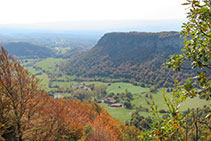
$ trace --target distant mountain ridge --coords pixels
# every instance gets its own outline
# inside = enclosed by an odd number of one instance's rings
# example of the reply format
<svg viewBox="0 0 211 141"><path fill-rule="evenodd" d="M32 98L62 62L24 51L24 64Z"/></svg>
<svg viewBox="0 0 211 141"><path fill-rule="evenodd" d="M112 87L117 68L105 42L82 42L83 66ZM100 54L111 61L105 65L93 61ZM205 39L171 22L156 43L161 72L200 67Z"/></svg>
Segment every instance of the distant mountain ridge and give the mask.
<svg viewBox="0 0 211 141"><path fill-rule="evenodd" d="M54 55L54 53L51 49L44 47L40 46L25 42L11 42L7 43L1 45L7 50L9 54L14 55L18 57L22 56L29 57L36 57L43 58L50 57Z"/></svg>
<svg viewBox="0 0 211 141"><path fill-rule="evenodd" d="M179 38L179 33L177 32L167 32L155 33L137 32L121 33L115 32L117 33L109 33L104 35L99 41L95 47L89 52L94 52L101 49L101 55L108 55L113 59L120 63L127 61L129 61L132 63L142 62L151 59L150 55L156 56L160 54L157 53L162 53L163 55L173 53L177 50L177 53L182 46L181 45L182 39ZM119 60L119 59L121 56L121 60Z"/></svg>
<svg viewBox="0 0 211 141"><path fill-rule="evenodd" d="M174 79L176 78L180 79L180 75L173 73L173 71L168 69L164 69L163 63L166 61L169 55L179 53L181 52L183 39L180 36L178 32L161 32L157 33L135 32L129 32L127 33L117 32L105 34L92 49L87 52L82 54L80 57L70 59L67 64L63 69L70 74L75 74L79 76L88 77L102 77L119 78L132 79L139 82L147 84L155 84L161 86L170 86L174 83ZM189 75L185 76L188 77Z"/></svg>

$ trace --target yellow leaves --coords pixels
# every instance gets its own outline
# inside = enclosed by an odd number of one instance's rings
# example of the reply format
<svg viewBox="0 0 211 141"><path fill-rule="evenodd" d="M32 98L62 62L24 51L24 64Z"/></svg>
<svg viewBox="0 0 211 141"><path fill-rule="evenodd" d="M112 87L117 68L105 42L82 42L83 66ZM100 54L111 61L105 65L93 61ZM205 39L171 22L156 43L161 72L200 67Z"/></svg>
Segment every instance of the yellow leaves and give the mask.
<svg viewBox="0 0 211 141"><path fill-rule="evenodd" d="M198 50L201 52L203 49L201 46Z"/></svg>
<svg viewBox="0 0 211 141"><path fill-rule="evenodd" d="M195 8L195 5L194 4L190 5L193 7L191 8Z"/></svg>
<svg viewBox="0 0 211 141"><path fill-rule="evenodd" d="M186 44L185 47L185 49L188 49L188 44Z"/></svg>
<svg viewBox="0 0 211 141"><path fill-rule="evenodd" d="M180 126L176 126L177 129L180 129Z"/></svg>
<svg viewBox="0 0 211 141"><path fill-rule="evenodd" d="M194 92L190 92L189 94L193 96L196 96L198 94Z"/></svg>
<svg viewBox="0 0 211 141"><path fill-rule="evenodd" d="M191 29L192 28L188 26L185 28L185 32L189 32Z"/></svg>

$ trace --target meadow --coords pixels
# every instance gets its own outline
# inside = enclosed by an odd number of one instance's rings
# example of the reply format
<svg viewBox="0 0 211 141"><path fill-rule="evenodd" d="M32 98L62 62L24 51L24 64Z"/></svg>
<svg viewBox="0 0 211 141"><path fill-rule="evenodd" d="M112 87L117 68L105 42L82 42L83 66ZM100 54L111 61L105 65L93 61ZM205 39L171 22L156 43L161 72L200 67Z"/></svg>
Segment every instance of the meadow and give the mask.
<svg viewBox="0 0 211 141"><path fill-rule="evenodd" d="M133 98L135 99L130 102L135 105L137 107L141 106L149 109L149 111L151 110L151 104L152 100L153 100L158 107L158 109L163 109L168 110L168 108L165 102L162 89L158 89L157 92L153 93L151 93L149 92L149 88L144 88L139 86L135 86L129 83L114 83L107 87L107 92L112 93L110 92L117 93L121 93L125 91L125 89L126 89L133 94ZM123 122L130 119L130 115L136 110L132 109L133 110L122 108L116 108L110 107L106 104L100 104L103 108L107 110L109 113L110 114L117 119L123 121ZM187 110L189 108L194 108L201 107L205 105L211 104L209 101L203 100L197 97L195 98L187 98L187 100L185 102L181 103L180 110L181 108L181 111ZM148 112L141 111L139 114L145 117L152 115L150 114L152 113ZM146 95L150 95L151 94L153 99L147 98L146 97ZM171 95L172 94L168 93L168 96L171 97ZM150 102L150 104L147 103L146 99Z"/></svg>

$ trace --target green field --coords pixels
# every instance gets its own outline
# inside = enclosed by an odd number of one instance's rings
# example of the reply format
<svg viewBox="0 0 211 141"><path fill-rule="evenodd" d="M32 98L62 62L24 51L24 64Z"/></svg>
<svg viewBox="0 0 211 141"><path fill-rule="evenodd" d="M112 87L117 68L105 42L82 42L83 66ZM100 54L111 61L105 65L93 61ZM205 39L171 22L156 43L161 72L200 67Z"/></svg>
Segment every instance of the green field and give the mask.
<svg viewBox="0 0 211 141"><path fill-rule="evenodd" d="M124 121L129 120L131 115L133 111L134 111L136 110L131 110L123 108L116 108L110 107L106 104L102 103L103 104L100 104L104 109L108 111L109 114L113 117L121 121Z"/></svg>
<svg viewBox="0 0 211 141"><path fill-rule="evenodd" d="M149 92L149 89L148 88L144 88L139 86L135 86L129 83L125 83L121 82L122 83L113 83L108 87L107 92L108 93L112 93L112 92L116 94L117 93L123 93L125 92L125 88L126 89L133 94L139 94L143 92Z"/></svg>
<svg viewBox="0 0 211 141"><path fill-rule="evenodd" d="M101 82L97 81L92 81L94 82L80 82L85 84L88 85L94 84L96 86L100 86L105 85L103 86L108 86L108 83Z"/></svg>
<svg viewBox="0 0 211 141"><path fill-rule="evenodd" d="M155 93L150 93L148 88L144 88L137 86L135 86L129 83L112 83L107 89L108 92L119 93L124 92L127 87L127 90L133 94L134 101L133 99L131 102L131 103L137 106L141 106L149 109L150 111L151 109L151 105L147 104L146 100L145 99L146 94L151 94L156 105L158 105L158 109L165 109L167 110L168 108L163 97L163 94L162 89L160 89ZM131 113L136 110L130 110L122 108L117 108L109 107L108 105L104 104L99 104L106 109L109 113L109 114L119 120L124 121L129 120L130 118ZM210 102L196 97L197 98L189 98L183 103L180 105L181 111L187 110L188 108L192 109L191 108L203 107L205 105L211 104ZM152 114L149 112L140 112L139 114L145 117L146 117ZM146 99L151 103L152 100L149 98ZM169 97L171 97L169 93ZM120 88L118 87L119 85L120 87Z"/></svg>
<svg viewBox="0 0 211 141"><path fill-rule="evenodd" d="M41 73L43 74L36 77L39 79L40 79L40 84L43 89L47 91L51 90L48 88L49 80L51 79L49 79L47 74L43 73Z"/></svg>
<svg viewBox="0 0 211 141"><path fill-rule="evenodd" d="M79 83L77 82L54 82L52 83L54 87L55 85L59 86L61 88L70 88L72 85L77 84Z"/></svg>
<svg viewBox="0 0 211 141"><path fill-rule="evenodd" d="M62 47L60 48L61 54L65 54L66 53L70 50L72 49L69 47Z"/></svg>
<svg viewBox="0 0 211 141"><path fill-rule="evenodd" d="M65 61L65 59L52 58L48 58L46 59L41 60L39 59L26 59L22 60L22 65L25 66L30 66L28 67L24 67L31 73L35 75L39 73L42 73L36 76L38 77L36 78L40 79L40 84L44 90L49 91L48 85L50 80L49 75L48 77L47 72L52 73L54 77L55 76L60 73L58 69L58 65ZM74 77L76 76L66 76L62 75L60 78L60 80L63 80L67 78L72 79L76 78ZM37 70L34 68L42 68L38 70Z"/></svg>
<svg viewBox="0 0 211 141"><path fill-rule="evenodd" d="M24 59L22 60L21 61L21 65L25 66L28 65L33 65L34 62L39 60L31 59Z"/></svg>
<svg viewBox="0 0 211 141"><path fill-rule="evenodd" d="M40 67L44 70L47 71L53 71L57 70L56 64L57 65L61 64L64 60L64 59L50 58L46 58L48 59L45 59L35 64L35 66Z"/></svg>
<svg viewBox="0 0 211 141"><path fill-rule="evenodd" d="M42 72L40 70L36 70L32 67L27 67L28 71L33 74L36 74Z"/></svg>

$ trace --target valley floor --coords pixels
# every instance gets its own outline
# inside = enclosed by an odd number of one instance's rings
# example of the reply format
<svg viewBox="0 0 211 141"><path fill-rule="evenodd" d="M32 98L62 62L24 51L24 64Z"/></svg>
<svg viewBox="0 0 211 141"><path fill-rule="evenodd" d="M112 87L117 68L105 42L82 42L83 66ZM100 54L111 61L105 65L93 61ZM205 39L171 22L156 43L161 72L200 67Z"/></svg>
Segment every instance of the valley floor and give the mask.
<svg viewBox="0 0 211 141"><path fill-rule="evenodd" d="M152 93L149 88L145 88L140 86L135 86L129 83L117 82L119 83L111 83L95 81L78 81L74 78L78 78L75 76L71 76L63 74L59 70L59 65L65 62L65 59L51 58L41 60L33 59L29 59L21 60L22 64L27 69L33 74L37 76L41 81L40 85L48 92L53 96L56 95L61 95L67 98L71 98L72 94L71 92L75 86L94 86L95 88L100 87L106 87L106 93L107 98L112 92L114 97L119 94L125 93L126 91L132 94L132 100L130 100L132 107L133 108L129 109L124 107L110 107L109 104L104 103L100 103L101 106L108 111L110 115L121 121L125 122L131 118L131 114L139 108L140 109L139 114L145 117L151 116L150 107L153 99L160 109L168 110L163 97L163 93L162 89L158 89L157 91ZM185 102L181 104L181 110L183 111L189 109L199 107L210 104L209 101L202 100L199 98L191 98L193 99L188 98ZM96 98L91 98L92 101L97 100L103 100L104 97L99 98L95 97Z"/></svg>

